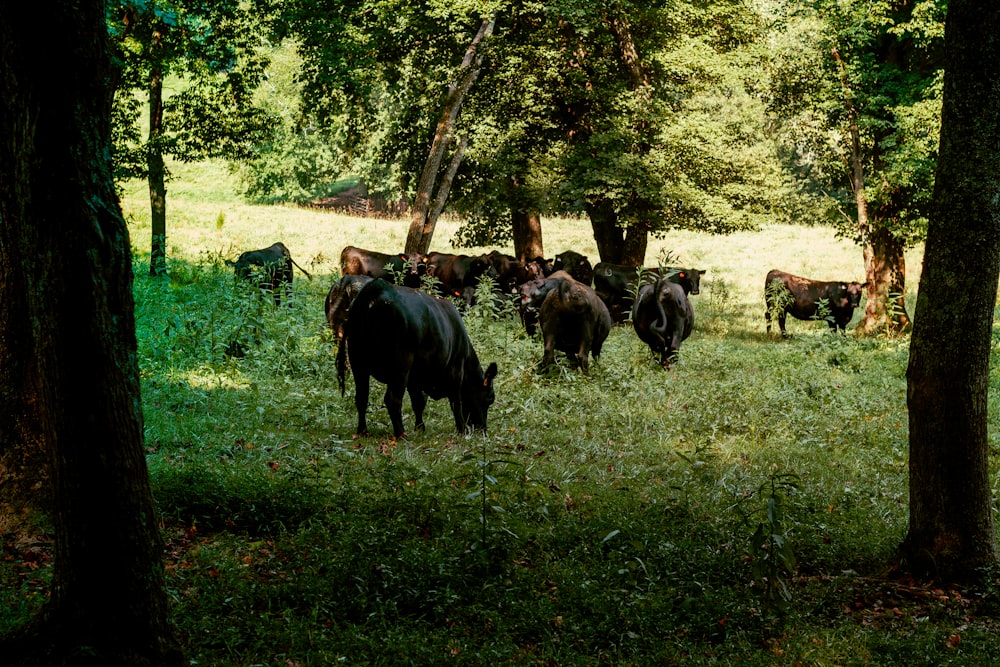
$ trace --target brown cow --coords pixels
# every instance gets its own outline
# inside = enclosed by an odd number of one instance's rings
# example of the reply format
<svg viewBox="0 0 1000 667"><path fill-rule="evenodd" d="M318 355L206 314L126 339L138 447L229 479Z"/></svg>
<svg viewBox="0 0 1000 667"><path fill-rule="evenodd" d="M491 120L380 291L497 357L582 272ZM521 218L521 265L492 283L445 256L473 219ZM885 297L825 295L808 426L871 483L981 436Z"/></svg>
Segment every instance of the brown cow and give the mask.
<svg viewBox="0 0 1000 667"><path fill-rule="evenodd" d="M770 270L765 281L765 312L766 330L770 334L772 313L777 310L778 323L782 336L787 336L785 325L787 313L800 320L815 319L819 310L819 302L825 299L830 315L827 319L829 327L834 331L846 332L846 325L852 320L854 309L860 305L864 283L841 281L818 281L800 277L778 270Z"/></svg>

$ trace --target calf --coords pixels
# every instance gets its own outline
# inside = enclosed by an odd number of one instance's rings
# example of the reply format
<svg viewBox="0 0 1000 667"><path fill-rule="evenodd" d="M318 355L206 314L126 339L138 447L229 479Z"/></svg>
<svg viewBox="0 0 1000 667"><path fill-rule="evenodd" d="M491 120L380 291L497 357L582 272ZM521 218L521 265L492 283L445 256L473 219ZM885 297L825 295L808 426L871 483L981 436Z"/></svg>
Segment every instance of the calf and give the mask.
<svg viewBox="0 0 1000 667"><path fill-rule="evenodd" d="M519 310L522 321L529 336L533 336L537 329L538 315L545 298L552 289L558 286L560 280L573 278L566 271L557 271L544 278L537 278L518 286Z"/></svg>
<svg viewBox="0 0 1000 667"><path fill-rule="evenodd" d="M343 395L348 358L354 377L358 419L356 432L358 436L367 434L366 414L372 377L386 385L384 400L392 425L394 438L404 434L401 410L404 391L409 393L417 429L424 429L423 415L428 395L433 399L448 397L458 433L465 433L467 429L486 430L488 409L494 401L493 381L498 367L492 362L484 373L457 309L451 302L408 287L395 286L381 279L375 279L362 288L351 306L345 328L345 335L337 356L338 381Z"/></svg>
<svg viewBox="0 0 1000 667"><path fill-rule="evenodd" d="M226 260L226 265L234 267L234 273L237 280L244 280L255 284L259 289L271 292L276 305L280 305L282 291L286 291L286 296L290 296L291 285L293 280L293 265L311 280L311 275L294 262L287 247L282 242L277 242L266 248L243 252L235 262Z"/></svg>
<svg viewBox="0 0 1000 667"><path fill-rule="evenodd" d="M476 288L480 276L487 275L493 279L497 280L497 273L494 269L487 255L472 256L435 252L431 252L426 255L427 274L432 276L441 282L443 294L453 294L461 296L466 288Z"/></svg>
<svg viewBox="0 0 1000 667"><path fill-rule="evenodd" d="M412 287L420 287L420 276L426 271L426 265L423 257L418 254L390 254L368 250L348 245L341 252L341 269L342 275L365 275L375 278L382 278L394 282L402 275L402 284Z"/></svg>
<svg viewBox="0 0 1000 667"><path fill-rule="evenodd" d="M499 290L505 293L512 293L521 285L530 280L544 277L544 260L538 259L523 262L512 256L501 253L497 250L493 250L485 256L496 273Z"/></svg>
<svg viewBox="0 0 1000 667"><path fill-rule="evenodd" d="M552 264L552 271L565 271L571 275L577 281L587 286L592 284L594 276L593 268L588 258L584 255L575 251L570 250L556 255Z"/></svg>
<svg viewBox="0 0 1000 667"><path fill-rule="evenodd" d="M854 310L860 303L864 283L840 281L817 281L797 276L778 270L770 270L765 279L765 312L766 330L770 334L772 313L776 313L780 330L782 336L787 336L785 327L786 313L800 320L816 319L819 308L819 301L825 300L830 314L829 325L832 330L846 333L846 326L852 319Z"/></svg>
<svg viewBox="0 0 1000 667"><path fill-rule="evenodd" d="M613 324L607 308L590 287L568 277L555 280L544 299L539 314L540 323L543 335L544 351L541 368L545 368L554 363L555 350L565 352L572 364L585 372L589 371L589 356L598 357Z"/></svg>
<svg viewBox="0 0 1000 667"><path fill-rule="evenodd" d="M338 343L344 338L344 326L347 321L350 307L357 295L363 287L374 279L368 275L353 275L349 274L344 276L330 288L325 303L325 312L329 325L334 332Z"/></svg>
<svg viewBox="0 0 1000 667"><path fill-rule="evenodd" d="M665 266L646 269L634 266L600 262L594 269L594 289L608 307L615 322L622 322L626 320L633 304L635 295L638 290L640 281L652 283L661 277L665 277L681 286L686 294L700 294L700 278L706 271L692 268L669 267Z"/></svg>
<svg viewBox="0 0 1000 667"><path fill-rule="evenodd" d="M666 369L677 356L682 341L690 335L694 324L694 313L690 303L682 287L666 278L660 277L655 283L644 285L640 288L631 311L633 326L639 338L649 346L652 352L660 357L661 366Z"/></svg>

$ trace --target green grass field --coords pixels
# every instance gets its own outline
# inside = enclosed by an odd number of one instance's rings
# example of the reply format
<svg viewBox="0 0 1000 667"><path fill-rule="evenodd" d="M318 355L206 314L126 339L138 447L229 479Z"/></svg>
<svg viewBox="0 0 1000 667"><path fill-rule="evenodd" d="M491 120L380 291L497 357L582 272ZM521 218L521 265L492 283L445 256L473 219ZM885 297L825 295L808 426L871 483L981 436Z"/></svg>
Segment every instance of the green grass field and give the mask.
<svg viewBox="0 0 1000 667"><path fill-rule="evenodd" d="M168 584L187 657L196 665L929 665L991 665L1000 661L995 631L996 591L919 584L890 576L907 522L906 339L835 337L822 322L789 321L789 340L773 340L764 333L762 287L772 267L819 279L862 279L861 251L823 227L779 226L723 237L680 231L651 243L650 264L663 248L707 273L695 298L696 330L681 348L681 363L664 372L628 326L615 328L588 376L565 366L540 375L541 340L527 337L517 320L476 308L465 319L481 360L498 362L497 396L485 435L456 436L447 401L429 403L426 430L394 443L377 384L368 410L372 437L354 440L353 384L341 397L322 305L344 244L386 251L402 250L407 222L353 218L298 208L248 206L234 198L227 173L209 164L180 170L168 193L169 281L148 278L149 216L141 186L124 198L136 255L137 315L148 462L168 544ZM221 260L281 239L315 279L296 278L294 307L276 309L235 284ZM45 567L27 575L7 563L0 626L18 621L45 595ZM547 255L571 248L597 258L586 220L544 220ZM448 251L456 223L443 221L431 247ZM919 248L908 259L911 310L920 266ZM407 401L403 422L413 425Z"/></svg>

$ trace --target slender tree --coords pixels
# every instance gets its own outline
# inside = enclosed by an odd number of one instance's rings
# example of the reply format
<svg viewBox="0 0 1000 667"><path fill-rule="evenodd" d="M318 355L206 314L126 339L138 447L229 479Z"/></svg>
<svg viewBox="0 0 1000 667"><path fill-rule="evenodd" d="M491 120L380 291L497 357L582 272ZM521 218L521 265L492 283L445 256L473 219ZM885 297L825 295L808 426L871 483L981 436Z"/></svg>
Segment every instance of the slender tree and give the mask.
<svg viewBox="0 0 1000 667"><path fill-rule="evenodd" d="M918 573L962 578L997 562L992 495L988 466L987 401L993 320L1000 272L1000 69L1000 7L988 0L950 0L946 25L944 91L939 155L907 372L910 449L910 528L903 546L911 568Z"/></svg>
<svg viewBox="0 0 1000 667"><path fill-rule="evenodd" d="M267 12L263 1L246 3L237 0L112 0L113 11L109 13L108 28L116 48L116 59L123 72L118 85L116 121L122 125L117 132L116 156L118 177L140 177L148 181L151 219L150 275L157 276L166 274L166 210L167 156L186 162L213 156L245 161L270 135L271 117L254 104L253 92L261 81L267 61L262 48ZM138 135L137 93L148 99L148 134L144 141ZM164 92L168 76L178 83L172 96Z"/></svg>
<svg viewBox="0 0 1000 667"><path fill-rule="evenodd" d="M179 665L183 662L169 622L162 558L163 551L144 455L129 238L115 192L111 160L111 115L113 80L104 3L100 0L59 1L27 6L0 14L0 299L4 304L0 327L0 420L17 428L5 428L3 436L19 438L5 447L42 448L52 484L55 556L50 597L33 621L0 639L0 655L5 666L112 665ZM50 73L61 72L60 84L54 85Z"/></svg>

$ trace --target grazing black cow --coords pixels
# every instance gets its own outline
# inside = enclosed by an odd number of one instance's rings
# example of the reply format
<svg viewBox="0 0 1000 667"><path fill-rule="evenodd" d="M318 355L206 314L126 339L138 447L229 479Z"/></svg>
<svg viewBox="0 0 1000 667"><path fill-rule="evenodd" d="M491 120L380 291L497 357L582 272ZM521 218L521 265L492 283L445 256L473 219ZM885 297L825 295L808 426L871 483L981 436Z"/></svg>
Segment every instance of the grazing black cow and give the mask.
<svg viewBox="0 0 1000 667"><path fill-rule="evenodd" d="M613 319L616 323L625 321L632 307L635 295L638 289L641 275L643 282L655 282L659 277L664 276L681 286L686 294L700 294L700 278L706 271L692 268L668 267L658 267L640 270L640 267L601 262L594 267L594 289L608 307Z"/></svg>
<svg viewBox="0 0 1000 667"><path fill-rule="evenodd" d="M326 298L325 305L325 311L328 322L335 335L338 342L342 340L344 335L344 326L347 321L350 307L357 295L364 286L374 279L368 275L353 275L349 274L344 276L332 286Z"/></svg>
<svg viewBox="0 0 1000 667"><path fill-rule="evenodd" d="M280 293L284 290L289 297L293 278L293 265L311 280L311 275L294 262L287 247L282 242L277 242L266 248L243 252L235 262L226 260L226 264L233 267L236 279L250 282L256 285L259 289L271 291L276 305L280 305Z"/></svg>
<svg viewBox="0 0 1000 667"><path fill-rule="evenodd" d="M480 276L487 275L496 281L497 275L487 255L471 256L466 255L435 252L430 252L425 257L427 269L427 274L436 278L442 283L442 290L444 294L456 294L461 295L466 288L476 288Z"/></svg>
<svg viewBox="0 0 1000 667"><path fill-rule="evenodd" d="M381 278L394 282L397 276L403 276L402 283L407 286L414 287L420 287L420 277L426 270L424 258L418 254L390 254L363 249L348 245L342 251L340 260L342 275L365 275L375 278Z"/></svg>
<svg viewBox="0 0 1000 667"><path fill-rule="evenodd" d="M556 255L552 263L552 268L553 272L562 270L568 272L575 280L588 286L592 285L594 274L593 268L588 258L580 253L570 250Z"/></svg>
<svg viewBox="0 0 1000 667"><path fill-rule="evenodd" d="M682 287L668 278L660 277L652 284L644 284L639 290L631 311L634 328L639 338L648 345L654 354L659 355L662 367L666 369L677 356L682 341L689 337L694 324L694 312Z"/></svg>
<svg viewBox="0 0 1000 667"><path fill-rule="evenodd" d="M526 330L529 336L533 335L537 329L538 315L545 298L551 290L557 286L561 279L572 279L571 275L564 271L556 271L545 277L533 279L523 284L518 287L519 305L519 313Z"/></svg>
<svg viewBox="0 0 1000 667"><path fill-rule="evenodd" d="M786 315L790 313L793 317L802 320L814 319L817 315L820 300L825 300L830 316L828 323L832 330L846 333L846 326L852 319L854 310L860 303L864 283L841 281L817 281L797 276L778 270L770 270L765 281L765 312L766 330L770 334L772 313L776 312L779 326L782 336L787 336L785 327Z"/></svg>
<svg viewBox="0 0 1000 667"><path fill-rule="evenodd" d="M467 429L486 430L488 409L494 401L493 380L497 373L497 364L491 363L484 373L457 309L451 302L408 287L395 286L381 279L375 279L362 288L351 307L345 327L345 336L337 355L338 380L343 395L347 358L354 376L358 419L356 434L367 435L366 414L372 377L386 385L384 401L392 424L394 438L404 435L401 411L404 391L409 393L417 428L424 429L423 413L429 395L432 399L449 398L458 432L465 433Z"/></svg>
<svg viewBox="0 0 1000 667"><path fill-rule="evenodd" d="M539 314L540 323L543 335L544 351L541 368L545 368L555 362L555 350L564 352L575 367L579 367L586 373L589 369L589 356L599 357L603 344L613 325L610 315L605 305L589 286L570 278L557 279L544 299Z"/></svg>

